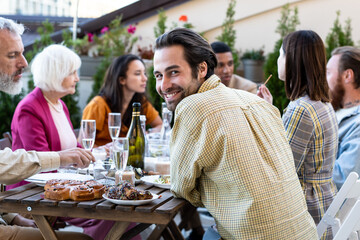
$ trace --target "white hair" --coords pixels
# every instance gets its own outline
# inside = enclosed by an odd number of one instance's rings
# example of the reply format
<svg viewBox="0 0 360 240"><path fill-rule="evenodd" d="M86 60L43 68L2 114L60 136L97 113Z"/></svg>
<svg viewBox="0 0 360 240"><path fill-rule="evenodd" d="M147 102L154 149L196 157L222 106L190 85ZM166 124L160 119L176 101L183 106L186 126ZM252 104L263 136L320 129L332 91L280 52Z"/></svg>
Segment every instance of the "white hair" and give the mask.
<svg viewBox="0 0 360 240"><path fill-rule="evenodd" d="M79 56L74 52L68 48L62 45L54 44L47 47L37 54L32 62L31 67L31 72L32 72L35 85L41 89L47 91L51 91L64 92L64 88L62 87L62 83L64 79L81 66L81 61Z"/></svg>
<svg viewBox="0 0 360 240"><path fill-rule="evenodd" d="M21 24L19 24L10 19L5 19L7 18L0 17L0 30L1 30L5 29L11 32L15 33L19 35L22 35L24 31L24 26Z"/></svg>

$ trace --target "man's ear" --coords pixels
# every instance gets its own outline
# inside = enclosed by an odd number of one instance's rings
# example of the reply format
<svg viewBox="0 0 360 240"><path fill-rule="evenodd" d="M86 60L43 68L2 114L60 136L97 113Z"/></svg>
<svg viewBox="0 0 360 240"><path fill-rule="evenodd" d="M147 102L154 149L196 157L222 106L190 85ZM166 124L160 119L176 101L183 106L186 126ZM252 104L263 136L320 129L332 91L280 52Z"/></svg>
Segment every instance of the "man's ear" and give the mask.
<svg viewBox="0 0 360 240"><path fill-rule="evenodd" d="M199 64L199 69L198 67L199 71L199 77L202 79L204 79L207 73L208 67L207 68L207 64L204 60L203 62Z"/></svg>
<svg viewBox="0 0 360 240"><path fill-rule="evenodd" d="M354 82L354 73L352 69L348 69L344 71L342 75L344 80L345 84L352 83Z"/></svg>

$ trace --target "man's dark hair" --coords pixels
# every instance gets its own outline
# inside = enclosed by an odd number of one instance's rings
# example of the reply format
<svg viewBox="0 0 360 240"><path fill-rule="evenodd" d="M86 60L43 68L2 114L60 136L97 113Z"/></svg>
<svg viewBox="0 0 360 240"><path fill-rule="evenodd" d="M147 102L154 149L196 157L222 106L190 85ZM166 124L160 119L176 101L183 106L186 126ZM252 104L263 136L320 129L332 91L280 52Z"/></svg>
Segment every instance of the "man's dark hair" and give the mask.
<svg viewBox="0 0 360 240"><path fill-rule="evenodd" d="M339 47L333 50L331 54L332 56L336 55L340 55L338 69L339 74L342 74L345 70L350 69L353 71L354 75L354 85L355 89L359 88L360 86L360 49L350 46L342 46L344 47Z"/></svg>
<svg viewBox="0 0 360 240"><path fill-rule="evenodd" d="M284 38L282 47L284 51L286 60L285 61L285 88L287 97L292 101L302 96L306 93L312 101L330 102L330 93L326 77L326 57L324 44L318 34L310 30L301 30L289 34Z"/></svg>
<svg viewBox="0 0 360 240"><path fill-rule="evenodd" d="M220 53L231 52L231 48L225 43L224 42L216 41L217 42L213 42L211 45L212 48L215 53Z"/></svg>
<svg viewBox="0 0 360 240"><path fill-rule="evenodd" d="M191 29L183 28L177 28L165 33L157 38L156 43L155 50L175 45L179 45L183 46L184 50L184 57L187 62L191 68L193 77L196 78L198 74L198 70L199 64L205 61L207 64L207 73L205 79L209 78L210 76L214 74L214 68L216 67L217 63L216 55L211 48L208 42L198 34Z"/></svg>

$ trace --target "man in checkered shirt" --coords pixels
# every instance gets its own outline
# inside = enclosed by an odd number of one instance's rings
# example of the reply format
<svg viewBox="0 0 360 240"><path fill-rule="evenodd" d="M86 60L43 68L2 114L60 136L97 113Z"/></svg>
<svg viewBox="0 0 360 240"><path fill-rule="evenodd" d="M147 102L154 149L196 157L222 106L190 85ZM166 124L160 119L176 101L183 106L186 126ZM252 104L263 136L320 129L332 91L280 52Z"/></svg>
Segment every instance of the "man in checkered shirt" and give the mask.
<svg viewBox="0 0 360 240"><path fill-rule="evenodd" d="M154 60L154 72L158 93L165 99L168 109L175 112L175 120L170 141L171 155L171 189L175 196L186 199L195 206L206 207L215 219L219 235L211 228L215 238L210 237L205 233L204 239L246 239L317 239L316 227L312 218L308 212L303 193L295 170L293 157L278 110L270 104L251 93L226 87L220 81L219 77L213 74L217 63L216 57L210 46L200 35L189 29L177 28L160 36L156 41Z"/></svg>

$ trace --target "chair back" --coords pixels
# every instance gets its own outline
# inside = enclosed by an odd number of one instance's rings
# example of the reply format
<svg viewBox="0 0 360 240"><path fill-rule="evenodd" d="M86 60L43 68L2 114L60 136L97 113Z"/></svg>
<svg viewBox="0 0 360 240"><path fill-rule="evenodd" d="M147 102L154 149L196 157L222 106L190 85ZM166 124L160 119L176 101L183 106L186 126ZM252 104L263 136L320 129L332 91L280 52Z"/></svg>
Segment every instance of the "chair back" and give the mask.
<svg viewBox="0 0 360 240"><path fill-rule="evenodd" d="M331 226L334 238L334 240L347 239L358 239L358 235L357 231L360 230L360 182L358 174L355 172L351 172L335 197L333 201L327 210L317 227L319 239L330 225Z"/></svg>
<svg viewBox="0 0 360 240"><path fill-rule="evenodd" d="M12 144L10 140L11 139L7 137L3 137L5 138L0 139L0 150L2 150L6 148L7 147L12 148ZM5 190L5 186L4 184L0 184L0 192L6 191Z"/></svg>
<svg viewBox="0 0 360 240"><path fill-rule="evenodd" d="M3 137L6 138L8 138L9 139L11 144L12 144L12 140L13 140L11 135L10 132L5 132L4 134L3 132Z"/></svg>
<svg viewBox="0 0 360 240"><path fill-rule="evenodd" d="M6 148L7 147L12 148L12 144L9 138L3 138L1 139L0 140L0 150L2 150Z"/></svg>

